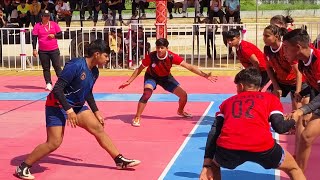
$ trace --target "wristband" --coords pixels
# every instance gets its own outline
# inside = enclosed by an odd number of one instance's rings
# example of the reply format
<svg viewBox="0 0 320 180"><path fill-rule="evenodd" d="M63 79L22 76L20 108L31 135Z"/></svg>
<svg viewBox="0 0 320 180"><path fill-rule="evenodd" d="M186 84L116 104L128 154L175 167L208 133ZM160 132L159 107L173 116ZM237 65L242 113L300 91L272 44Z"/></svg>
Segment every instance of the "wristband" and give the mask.
<svg viewBox="0 0 320 180"><path fill-rule="evenodd" d="M212 165L203 165L203 168L212 168Z"/></svg>

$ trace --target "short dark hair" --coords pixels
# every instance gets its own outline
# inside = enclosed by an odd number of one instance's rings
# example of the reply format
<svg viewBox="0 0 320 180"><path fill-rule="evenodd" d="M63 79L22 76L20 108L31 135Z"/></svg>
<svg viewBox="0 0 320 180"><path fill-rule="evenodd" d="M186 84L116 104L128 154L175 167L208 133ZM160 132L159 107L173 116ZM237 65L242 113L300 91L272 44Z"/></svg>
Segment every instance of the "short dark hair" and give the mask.
<svg viewBox="0 0 320 180"><path fill-rule="evenodd" d="M309 46L310 42L310 38L306 30L302 29L295 29L287 33L283 36L283 41L287 41L291 44L298 44L304 48L310 47Z"/></svg>
<svg viewBox="0 0 320 180"><path fill-rule="evenodd" d="M277 15L273 16L270 20L270 23L273 24L279 24L285 27L286 27L286 24L289 23L293 23L294 21L292 17L290 16Z"/></svg>
<svg viewBox="0 0 320 180"><path fill-rule="evenodd" d="M104 40L100 39L97 39L93 41L88 45L87 50L88 53L88 57L92 57L95 52L104 53L110 54L110 48L106 43Z"/></svg>
<svg viewBox="0 0 320 180"><path fill-rule="evenodd" d="M168 47L169 45L169 43L167 39L163 38L158 38L160 39L157 39L155 43L157 47L158 46L163 46Z"/></svg>
<svg viewBox="0 0 320 180"><path fill-rule="evenodd" d="M233 39L235 37L240 37L240 31L237 29L231 29L225 33L226 40L227 39Z"/></svg>
<svg viewBox="0 0 320 180"><path fill-rule="evenodd" d="M241 84L239 83L246 85L253 85L257 87L260 87L262 79L262 77L259 70L257 68L253 67L249 67L249 68L244 69L239 72L235 77L234 82L236 84Z"/></svg>

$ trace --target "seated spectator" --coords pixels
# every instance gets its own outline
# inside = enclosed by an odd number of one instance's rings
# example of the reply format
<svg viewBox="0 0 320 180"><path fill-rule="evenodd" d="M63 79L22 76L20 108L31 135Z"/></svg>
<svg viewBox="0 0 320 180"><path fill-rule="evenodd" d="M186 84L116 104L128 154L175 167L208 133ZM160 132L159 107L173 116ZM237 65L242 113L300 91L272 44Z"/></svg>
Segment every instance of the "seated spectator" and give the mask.
<svg viewBox="0 0 320 180"><path fill-rule="evenodd" d="M95 0L93 1L94 7L93 9L94 15L93 19L94 25L95 28L98 20L98 15L100 11L101 10L104 15L105 13L105 2L102 0Z"/></svg>
<svg viewBox="0 0 320 180"><path fill-rule="evenodd" d="M142 15L139 17L143 19L146 18L145 9L148 8L149 4L150 3L145 0L133 0L132 3L132 15L135 14L137 14L136 9L138 6L141 11Z"/></svg>
<svg viewBox="0 0 320 180"><path fill-rule="evenodd" d="M174 0L168 0L167 3L167 7L169 14L169 18L172 19L173 19L172 11L174 7Z"/></svg>
<svg viewBox="0 0 320 180"><path fill-rule="evenodd" d="M13 9L12 2L12 0L4 0L3 5L4 10L3 10L5 14L5 15L8 19L9 17L10 16Z"/></svg>
<svg viewBox="0 0 320 180"><path fill-rule="evenodd" d="M123 53L119 51L122 49L120 49L121 43L121 39L119 39L117 35L115 30L113 29L112 28L109 36L109 45L111 52L111 68L119 68L119 65L118 60L119 62L118 56L117 58L118 53Z"/></svg>
<svg viewBox="0 0 320 180"><path fill-rule="evenodd" d="M221 24L223 23L224 13L222 10L222 7L221 0L211 0L210 3L209 13L209 17L219 17L219 23Z"/></svg>
<svg viewBox="0 0 320 180"><path fill-rule="evenodd" d="M70 8L68 3L63 2L63 0L58 0L56 6L55 5L56 16L57 22L62 21L64 20L66 23L66 27L70 27L71 21L72 16Z"/></svg>
<svg viewBox="0 0 320 180"><path fill-rule="evenodd" d="M21 0L20 3L21 4L17 6L18 16L19 14L18 19L19 27L22 28L24 24L26 28L28 28L30 24L30 19L29 4L26 3L26 0Z"/></svg>
<svg viewBox="0 0 320 180"><path fill-rule="evenodd" d="M131 24L131 29L129 30L136 32L138 31L138 25L139 21L138 23L138 18L137 14L133 14L130 19L126 22L122 21L123 25L128 26Z"/></svg>
<svg viewBox="0 0 320 180"><path fill-rule="evenodd" d="M54 13L55 9L55 5L51 2L48 1L50 0L42 0L41 7L41 12L46 11L44 10L48 10L50 14L50 19L51 21L55 21L55 17Z"/></svg>
<svg viewBox="0 0 320 180"><path fill-rule="evenodd" d="M204 16L203 15L203 11L206 6L207 8L207 15L209 15L209 13L210 5L209 5L211 0L199 0L200 8L200 15Z"/></svg>
<svg viewBox="0 0 320 180"><path fill-rule="evenodd" d="M204 15L200 14L200 7L199 0L194 0L194 6L196 10L197 16L198 17L204 17L202 16ZM183 12L183 17L187 17L186 16L187 9L189 5L188 0L184 0L183 3L183 7L182 14Z"/></svg>
<svg viewBox="0 0 320 180"><path fill-rule="evenodd" d="M93 0L82 0L82 4L80 10L80 17L83 21L85 18L85 11L87 10L89 13L89 18L88 16L87 20L92 20L92 18L93 12L92 14L93 8Z"/></svg>
<svg viewBox="0 0 320 180"><path fill-rule="evenodd" d="M12 23L18 23L18 17L19 17L17 9L13 9L11 12L9 22Z"/></svg>
<svg viewBox="0 0 320 180"><path fill-rule="evenodd" d="M7 19L4 15L4 13L2 9L0 9L0 28L2 28L6 27L7 23ZM0 38L2 37L1 35Z"/></svg>
<svg viewBox="0 0 320 180"><path fill-rule="evenodd" d="M31 14L30 18L32 26L33 26L37 23L40 22L40 17L41 7L41 3L38 2L38 0L32 0L32 3L30 5L30 16Z"/></svg>
<svg viewBox="0 0 320 180"><path fill-rule="evenodd" d="M122 10L123 6L122 5L122 1L120 0L107 0L106 5L105 14L108 14L108 8L113 11L118 11L119 17L119 21L122 21Z"/></svg>
<svg viewBox="0 0 320 180"><path fill-rule="evenodd" d="M240 4L239 0L226 0L226 17L227 23L231 23L235 22L236 23L240 23ZM234 18L233 22L230 22L230 17L233 17Z"/></svg>

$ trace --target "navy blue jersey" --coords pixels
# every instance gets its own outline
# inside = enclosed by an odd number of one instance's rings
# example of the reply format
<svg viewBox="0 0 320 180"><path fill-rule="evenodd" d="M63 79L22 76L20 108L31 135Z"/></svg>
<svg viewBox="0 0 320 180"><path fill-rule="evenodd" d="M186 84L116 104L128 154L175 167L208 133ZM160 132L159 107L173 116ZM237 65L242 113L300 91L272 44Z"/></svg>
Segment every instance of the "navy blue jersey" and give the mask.
<svg viewBox="0 0 320 180"><path fill-rule="evenodd" d="M66 98L68 103L73 107L81 107L84 105L86 96L91 92L94 85L99 75L98 67L93 67L92 70L89 69L87 64L85 58L75 58L66 63L66 64L59 77L61 79L67 83L67 85L64 89L64 94ZM47 97L46 106L61 107L59 102L54 96L52 91Z"/></svg>

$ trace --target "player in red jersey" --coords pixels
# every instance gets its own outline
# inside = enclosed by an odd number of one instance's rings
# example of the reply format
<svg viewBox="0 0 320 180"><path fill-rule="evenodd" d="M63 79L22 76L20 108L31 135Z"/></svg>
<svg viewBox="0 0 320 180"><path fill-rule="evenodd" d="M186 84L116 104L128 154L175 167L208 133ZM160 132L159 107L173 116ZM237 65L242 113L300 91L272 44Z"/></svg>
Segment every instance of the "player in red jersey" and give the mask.
<svg viewBox="0 0 320 180"><path fill-rule="evenodd" d="M179 97L179 106L177 114L183 117L192 117L192 115L184 111L184 108L187 102L187 94L179 85L179 84L171 74L171 69L172 65L179 65L200 76L204 77L212 82L216 81L216 77L211 75L211 73L205 73L198 69L197 67L187 63L178 55L168 50L168 46L169 44L168 40L164 38L161 38L156 41L156 50L147 55L140 66L133 73L129 80L125 82L119 87L120 89L124 88L130 84L142 71L146 66L147 68L144 78L144 91L142 96L139 101L137 111L132 123L132 125L137 127L140 126L140 117L145 107L147 102L151 96L157 85L159 85L167 91L172 93Z"/></svg>
<svg viewBox="0 0 320 180"><path fill-rule="evenodd" d="M263 39L265 43L264 52L266 56L267 60L267 71L270 79L272 83L268 89L269 90L279 97L286 97L290 91L292 106L292 110L295 110L303 105L309 103L309 94L302 98L295 99L295 97L300 97L299 92L307 87L306 83L302 81L302 74L299 72L297 60L289 62L287 58L285 57L282 39L283 35L287 33L287 29L274 25L270 25L265 28L263 35ZM295 139L295 153L296 155L298 150L301 134L304 129L305 122L311 117L309 116L305 116L299 120L296 125L295 134L296 138Z"/></svg>
<svg viewBox="0 0 320 180"><path fill-rule="evenodd" d="M294 21L292 17L290 16L277 15L273 16L270 20L270 24L275 25L282 28L286 28L288 32L292 31L293 29L293 23Z"/></svg>
<svg viewBox="0 0 320 180"><path fill-rule="evenodd" d="M310 156L311 150L312 145L315 139L320 136L320 115L319 111L320 105L320 51L316 49L310 47L310 38L306 30L302 29L295 29L283 36L285 54L290 62L295 59L299 59L299 68L300 72L304 75L309 86L309 88L304 89L299 93L302 98L306 92L310 92L310 101L308 104L304 105L293 112L292 117L293 119L298 120L300 116L312 113L312 117L311 119L302 133L296 158L297 162L301 169L305 171L307 166L308 160Z"/></svg>
<svg viewBox="0 0 320 180"><path fill-rule="evenodd" d="M304 180L306 179L302 171L298 166L291 154L285 150L274 140L270 131L270 123L274 130L279 133L284 133L291 129L295 124L294 119L285 120L283 114L283 108L279 98L270 93L263 92L259 92L260 84L262 78L259 72L256 68L250 67L239 72L236 76L234 81L237 87L237 95L231 97L224 101L219 107L220 111L216 115L215 121L208 136L206 146L202 171L200 175L201 180L213 179L217 180L221 179L221 172L220 167L233 169L247 161L256 162L266 169L278 169L283 171L288 174L291 179L296 180Z"/></svg>
<svg viewBox="0 0 320 180"><path fill-rule="evenodd" d="M226 38L228 43L230 47L235 47L236 49L236 53L242 65L246 68L253 66L259 69L262 77L261 88L263 88L269 81L270 80L266 71L266 61L263 53L258 47L251 43L243 40L240 38L240 34L239 30L235 29L230 29L226 34Z"/></svg>

